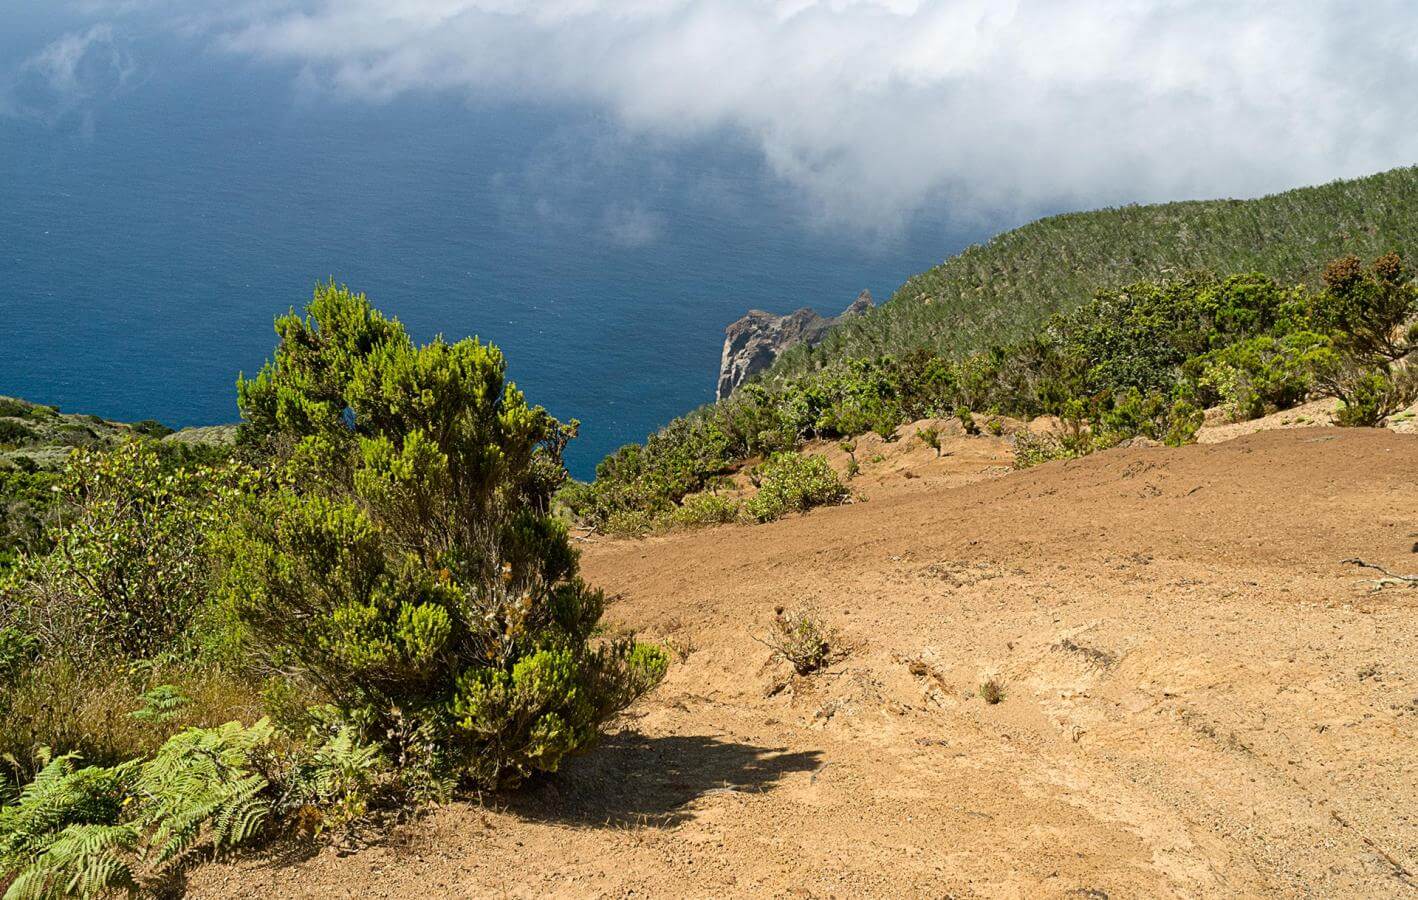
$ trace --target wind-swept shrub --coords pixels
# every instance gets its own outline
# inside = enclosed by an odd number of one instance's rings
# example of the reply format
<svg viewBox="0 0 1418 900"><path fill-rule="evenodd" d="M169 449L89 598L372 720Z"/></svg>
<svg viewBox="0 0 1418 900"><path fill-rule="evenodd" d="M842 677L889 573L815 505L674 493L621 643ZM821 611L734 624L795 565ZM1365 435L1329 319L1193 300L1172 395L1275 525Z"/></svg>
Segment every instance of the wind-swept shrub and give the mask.
<svg viewBox="0 0 1418 900"><path fill-rule="evenodd" d="M664 654L629 640L591 642L605 599L581 581L563 523L551 514L551 496L566 479L561 455L577 424L561 424L504 380L505 362L496 347L471 340L415 346L399 323L383 317L361 296L327 283L319 286L304 318L293 314L278 319L276 356L257 377L239 383L243 444L273 459L276 488L246 502L224 542L230 561L226 591L254 649L272 669L290 673L332 701L364 741L383 742L394 759L403 753L401 734L433 732L457 776L484 785L512 782L538 771L555 770L563 757L592 743L601 724L656 682L664 670Z"/></svg>
<svg viewBox="0 0 1418 900"><path fill-rule="evenodd" d="M781 606L776 608L767 637L758 640L771 649L775 657L789 663L797 675L806 676L825 666L832 658L837 637L833 630L823 622L817 611L809 607L789 611Z"/></svg>
<svg viewBox="0 0 1418 900"><path fill-rule="evenodd" d="M847 498L849 492L824 457L789 453L776 454L764 463L759 472L760 486L757 494L745 504L746 512L760 521L769 521L793 511L803 512L816 506L839 503Z"/></svg>
<svg viewBox="0 0 1418 900"><path fill-rule="evenodd" d="M1204 412L1186 398L1171 399L1155 393L1144 395L1135 388L1130 388L1114 399L1110 407L1103 410L1098 417L1100 428L1095 449L1112 446L1131 437L1141 436L1172 446L1180 446L1193 442L1204 420Z"/></svg>
<svg viewBox="0 0 1418 900"><path fill-rule="evenodd" d="M1189 360L1184 368L1203 400L1220 403L1234 421L1257 418L1275 410L1288 408L1302 402L1315 386L1316 376L1331 363L1334 353L1328 338L1312 332L1296 331L1280 337L1262 335Z"/></svg>

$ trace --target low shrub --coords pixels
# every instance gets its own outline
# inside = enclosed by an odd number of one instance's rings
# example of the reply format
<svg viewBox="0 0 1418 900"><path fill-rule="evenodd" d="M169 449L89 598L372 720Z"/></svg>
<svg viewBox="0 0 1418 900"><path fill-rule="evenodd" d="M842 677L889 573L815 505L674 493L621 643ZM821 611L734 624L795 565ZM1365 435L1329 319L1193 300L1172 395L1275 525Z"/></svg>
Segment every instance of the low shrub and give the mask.
<svg viewBox="0 0 1418 900"><path fill-rule="evenodd" d="M791 512L802 512L817 506L840 503L850 495L836 473L823 457L789 453L778 453L768 459L759 470L760 486L757 494L744 505L749 515L761 522L771 521Z"/></svg>
<svg viewBox="0 0 1418 900"><path fill-rule="evenodd" d="M22 446L36 439L37 433L30 427L21 422L8 418L0 418L0 445Z"/></svg>
<svg viewBox="0 0 1418 900"><path fill-rule="evenodd" d="M1024 431L1015 436L1013 452L1013 468L1024 469L1055 460L1074 459L1092 452L1096 447L1091 433L1068 434L1063 432L1035 433Z"/></svg>
<svg viewBox="0 0 1418 900"><path fill-rule="evenodd" d="M1233 421L1252 419L1301 403L1314 387L1317 373L1330 363L1334 352L1328 338L1309 331L1297 331L1280 337L1261 335L1188 361L1185 369L1196 389L1203 394L1203 400L1222 404Z"/></svg>
<svg viewBox="0 0 1418 900"><path fill-rule="evenodd" d="M1005 690L1002 682L996 678L992 677L984 681L978 688L978 694L988 705L995 705L1001 702L1005 697Z"/></svg>
<svg viewBox="0 0 1418 900"><path fill-rule="evenodd" d="M1115 398L1109 408L1105 408L1098 414L1099 428L1098 438L1093 445L1093 449L1101 449L1115 445L1126 439L1140 436L1172 446L1180 446L1194 442L1204 419L1204 412L1188 399L1182 398L1173 400L1156 393L1145 395L1135 388L1130 388Z"/></svg>
<svg viewBox="0 0 1418 900"><path fill-rule="evenodd" d="M1334 416L1336 424L1345 427L1377 427L1393 414L1418 401L1418 366L1388 371L1384 368L1369 370L1350 370L1333 378L1334 391L1341 400L1341 406Z"/></svg>
<svg viewBox="0 0 1418 900"><path fill-rule="evenodd" d="M787 612L784 607L776 607L767 637L759 640L771 649L776 658L788 662L799 676L806 676L825 666L832 658L836 637L834 632L824 624L816 611L810 607Z"/></svg>
<svg viewBox="0 0 1418 900"><path fill-rule="evenodd" d="M26 556L0 587L0 624L16 625L39 640L44 657L85 658L101 654L140 658L171 650L191 636L190 627L210 588L211 565L207 544L208 531L221 507L227 477L209 469L167 471L151 444L136 440L109 452L77 450L70 457L55 488L66 514L52 536L54 549L47 554Z"/></svg>
<svg viewBox="0 0 1418 900"><path fill-rule="evenodd" d="M734 498L713 494L698 494L688 496L668 517L670 527L689 529L738 522L743 514L742 504Z"/></svg>

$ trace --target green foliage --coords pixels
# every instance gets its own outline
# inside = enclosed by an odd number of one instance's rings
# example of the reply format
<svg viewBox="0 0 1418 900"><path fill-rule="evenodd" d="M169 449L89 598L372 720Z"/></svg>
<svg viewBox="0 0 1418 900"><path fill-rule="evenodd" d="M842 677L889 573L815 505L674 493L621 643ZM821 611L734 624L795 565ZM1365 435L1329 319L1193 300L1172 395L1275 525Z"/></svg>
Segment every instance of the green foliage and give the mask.
<svg viewBox="0 0 1418 900"><path fill-rule="evenodd" d="M1111 406L1102 410L1099 416L1100 446L1112 446L1128 438L1140 436L1172 446L1179 446L1193 441L1204 419L1204 413L1187 399L1170 400L1164 396L1156 393L1144 395L1137 388L1130 388L1113 400Z"/></svg>
<svg viewBox="0 0 1418 900"><path fill-rule="evenodd" d="M855 357L803 352L810 365L783 364L721 401L673 422L642 445L627 445L600 465L595 482L568 489L561 497L572 516L587 524L621 532L648 532L684 498L755 455L779 453L816 438L851 438L871 430L888 437L904 422L951 415L968 434L979 434L982 413L992 435L1004 433L1002 415L1026 418L1055 413L1078 420L1059 434L1023 434L1015 441L1017 466L1086 454L1138 435L1174 446L1194 440L1207 405L1221 403L1238 419L1297 404L1319 390L1344 396L1344 383L1332 374L1346 367L1387 376L1392 362L1375 351L1360 356L1354 335L1385 333L1401 340L1396 322L1414 291L1397 256L1387 256L1357 275L1359 288L1330 274L1324 297L1257 272L1220 276L1200 272L1102 289L1036 324L1033 332L1005 343L971 347L954 341L971 330L952 317L949 346L942 349L916 331L895 331L871 343L870 356ZM1403 392L1378 390L1379 382L1350 380L1357 388L1354 417L1370 420ZM865 326L852 319L842 332L860 334ZM849 478L860 470L849 450ZM918 436L938 449L925 427ZM712 445L698 446L702 435L714 435ZM1406 173L1418 190L1418 169ZM1326 297L1349 297L1342 305Z"/></svg>
<svg viewBox="0 0 1418 900"><path fill-rule="evenodd" d="M105 653L140 659L173 647L188 635L188 627L205 597L210 573L205 536L217 510L222 481L210 470L165 470L156 452L145 442L130 442L110 452L75 450L54 489L68 512L52 534L54 549L47 554L24 557L7 583L0 585L0 615L41 639L43 655L82 658Z"/></svg>
<svg viewBox="0 0 1418 900"><path fill-rule="evenodd" d="M742 506L738 501L732 498L710 493L688 495L669 516L670 527L685 528L694 528L736 522L742 517Z"/></svg>
<svg viewBox="0 0 1418 900"><path fill-rule="evenodd" d="M790 512L802 512L817 506L842 502L849 495L847 490L825 459L820 456L807 456L795 453L780 453L773 456L763 464L760 473L761 482L757 494L744 505L748 514L761 522L774 520Z"/></svg>
<svg viewBox="0 0 1418 900"><path fill-rule="evenodd" d="M1295 331L1281 336L1261 335L1191 359L1183 368L1203 401L1222 404L1233 421L1252 419L1301 403L1315 387L1317 375L1334 364L1335 352L1328 337L1309 331Z"/></svg>
<svg viewBox="0 0 1418 900"><path fill-rule="evenodd" d="M39 655L39 638L13 625L0 627L0 684L9 685L25 667L33 664Z"/></svg>
<svg viewBox="0 0 1418 900"><path fill-rule="evenodd" d="M1336 424L1346 427L1375 427L1380 425L1390 416L1418 400L1418 368L1394 369L1387 367L1368 369L1341 366L1337 371L1327 376L1334 392L1341 400L1341 406L1335 416Z"/></svg>
<svg viewBox="0 0 1418 900"><path fill-rule="evenodd" d="M978 435L980 430L970 409L963 406L957 406L954 411L953 415L960 423L962 428L967 435Z"/></svg>
<svg viewBox="0 0 1418 900"><path fill-rule="evenodd" d="M135 823L147 833L147 856L160 867L179 859L204 837L219 851L245 842L257 835L272 810L266 790L270 783L257 771L256 758L272 740L274 730L267 719L261 719L248 728L235 721L210 729L189 729L171 737L151 760L143 765L132 790L140 810Z"/></svg>
<svg viewBox="0 0 1418 900"><path fill-rule="evenodd" d="M157 724L167 723L177 718L181 713L182 709L190 704L190 699L183 694L179 688L169 684L160 684L141 694L142 706L128 713L129 718L142 722Z"/></svg>
<svg viewBox="0 0 1418 900"><path fill-rule="evenodd" d="M916 434L923 444L933 449L938 457L941 455L942 449L939 428L932 426L918 429Z"/></svg>
<svg viewBox="0 0 1418 900"><path fill-rule="evenodd" d="M15 876L4 898L92 897L113 890L134 891L157 880L200 843L219 851L251 840L259 834L273 807L269 782L259 772L260 759L268 753L274 732L264 718L247 729L235 721L213 729L190 729L173 736L146 762L135 760L110 768L75 766L75 754L56 757L43 767L12 804L0 810L0 876Z"/></svg>
<svg viewBox="0 0 1418 900"><path fill-rule="evenodd" d="M137 888L131 855L138 842L138 831L131 825L75 824L69 826L55 836L16 878L4 895L6 900L49 900L61 897L96 897L119 891L132 894Z"/></svg>
<svg viewBox="0 0 1418 900"><path fill-rule="evenodd" d="M1300 295L1282 290L1275 282L1262 275L1239 275L1221 279L1202 275L1159 283L1142 282L1118 290L1104 291L1068 315L1057 317L1050 326L1064 361L1064 379L1075 381L1081 395L1134 388L1145 393L1169 393L1177 386L1182 366L1188 359L1248 337L1266 332L1299 304Z"/></svg>
<svg viewBox="0 0 1418 900"><path fill-rule="evenodd" d="M992 677L983 682L978 689L978 694L988 705L997 705L1006 697L1002 681Z"/></svg>
<svg viewBox="0 0 1418 900"><path fill-rule="evenodd" d="M605 600L576 577L577 561L562 523L551 514L552 495L566 480L560 454L577 425L558 422L505 381L501 351L473 340L415 346L399 323L379 315L362 295L320 284L304 319L291 313L276 322L281 339L274 359L256 378L239 383L243 445L270 458L276 470L274 489L244 502L223 542L230 564L225 591L256 652L272 667L292 673L331 700L364 740L384 742L393 758L406 752L397 734L432 731L455 774L478 784L493 785L556 769L562 757L591 744L600 724L653 684L655 669L633 641L589 642Z"/></svg>
<svg viewBox="0 0 1418 900"><path fill-rule="evenodd" d="M74 895L91 897L106 889L127 889L135 885L131 864L125 854L137 844L137 829L118 823L136 771L136 763L110 769L76 766L73 753L51 759L22 791L13 804L0 809L0 878L7 874L16 876L5 895L6 900Z"/></svg>
<svg viewBox="0 0 1418 900"><path fill-rule="evenodd" d="M237 716L254 714L261 704L255 685L203 660L169 665L107 660L75 661L60 659L34 661L32 657L0 689L0 757L10 762L3 772L22 781L32 776L36 759L44 759L45 747L62 754L76 752L89 763L109 765L152 754L173 733L185 727L214 725ZM133 712L147 709L148 713L134 716Z"/></svg>
<svg viewBox="0 0 1418 900"><path fill-rule="evenodd" d="M26 551L42 552L49 547L49 533L52 526L53 488L60 478L57 472L39 469L26 457L17 457L7 466L0 465L0 578L18 562L20 554Z"/></svg>
<svg viewBox="0 0 1418 900"><path fill-rule="evenodd" d="M1319 264L1349 254L1372 257L1398 247L1412 246L1418 233L1418 169L1402 168L1360 179L1309 187L1247 201L1217 200L1120 207L1044 218L977 245L906 281L886 304L834 327L816 348L791 348L764 377L767 382L837 365L846 359L908 354L918 348L946 358L957 358L983 348L1029 339L1054 315L1075 309L1097 293L1140 282L1162 282L1191 271L1268 272L1278 283L1320 286Z"/></svg>
<svg viewBox="0 0 1418 900"><path fill-rule="evenodd" d="M156 420L148 419L132 423L131 428L134 433L149 438L158 439L174 433L173 429Z"/></svg>
<svg viewBox="0 0 1418 900"><path fill-rule="evenodd" d="M1376 258L1370 267L1365 268L1357 256L1350 255L1334 261L1324 271L1325 290L1314 301L1313 318L1319 326L1333 335L1343 352L1376 363L1398 360L1418 347L1418 342L1409 327L1418 316L1418 289L1398 254L1390 252Z"/></svg>
<svg viewBox="0 0 1418 900"><path fill-rule="evenodd" d="M377 745L361 743L355 729L342 725L326 740L310 740L303 751L297 754L282 774L282 810L315 835L348 829L366 818L371 802L391 777L390 766Z"/></svg>
<svg viewBox="0 0 1418 900"><path fill-rule="evenodd" d="M0 445L22 446L34 440L37 436L35 430L24 423L14 419L0 418Z"/></svg>

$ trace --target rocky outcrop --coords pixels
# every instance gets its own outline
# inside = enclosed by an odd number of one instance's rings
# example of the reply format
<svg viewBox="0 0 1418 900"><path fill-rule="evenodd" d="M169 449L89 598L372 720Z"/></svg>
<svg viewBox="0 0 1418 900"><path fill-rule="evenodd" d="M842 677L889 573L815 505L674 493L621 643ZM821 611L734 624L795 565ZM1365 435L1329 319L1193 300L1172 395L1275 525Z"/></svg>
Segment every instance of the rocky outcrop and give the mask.
<svg viewBox="0 0 1418 900"><path fill-rule="evenodd" d="M861 314L874 306L870 292L865 290L836 318L823 317L810 308L805 307L786 315L779 316L760 310L753 310L727 327L717 388L717 398L722 400L751 376L765 370L787 349L800 343L815 345L820 342L831 327L844 319Z"/></svg>

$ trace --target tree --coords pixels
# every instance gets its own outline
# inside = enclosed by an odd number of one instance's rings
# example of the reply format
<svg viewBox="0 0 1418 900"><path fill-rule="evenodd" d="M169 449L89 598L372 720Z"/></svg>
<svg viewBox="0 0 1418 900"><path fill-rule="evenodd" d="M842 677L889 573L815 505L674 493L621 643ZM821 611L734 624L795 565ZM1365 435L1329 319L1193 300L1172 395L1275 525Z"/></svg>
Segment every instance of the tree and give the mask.
<svg viewBox="0 0 1418 900"><path fill-rule="evenodd" d="M555 770L562 756L592 743L602 722L656 682L666 667L663 652L630 639L591 643L605 597L582 582L564 524L550 513L552 493L567 479L561 455L577 424L559 422L505 380L505 359L495 346L472 339L415 346L401 325L373 310L366 298L330 283L318 286L304 319L292 313L278 319L276 356L254 379L239 381L243 445L268 459L275 487L246 504L228 540L230 601L266 664L318 688L366 738L402 747L413 739L435 745L458 776L483 785L511 782L540 770Z"/></svg>
<svg viewBox="0 0 1418 900"><path fill-rule="evenodd" d="M1418 315L1418 287L1407 272L1398 253L1389 253L1379 257L1366 269L1357 257L1350 255L1331 262L1323 274L1326 290L1315 300L1314 317L1325 330L1333 334L1342 350L1372 364L1385 364L1403 357L1418 347L1418 327L1410 324Z"/></svg>

